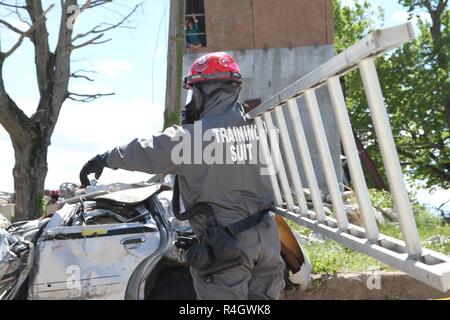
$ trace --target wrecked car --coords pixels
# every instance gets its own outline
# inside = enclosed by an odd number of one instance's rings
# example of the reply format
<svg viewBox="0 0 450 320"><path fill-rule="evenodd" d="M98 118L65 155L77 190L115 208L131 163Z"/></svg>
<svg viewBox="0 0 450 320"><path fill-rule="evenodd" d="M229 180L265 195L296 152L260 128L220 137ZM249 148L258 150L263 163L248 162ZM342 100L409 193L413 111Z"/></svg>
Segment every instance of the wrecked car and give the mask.
<svg viewBox="0 0 450 320"><path fill-rule="evenodd" d="M176 238L191 235L192 231L188 223L177 221L171 213L170 204L172 192L169 186L158 184L98 195L97 193L83 195L69 201L54 214L32 221L14 223L5 229L0 229L0 299L192 299L196 298L188 266L184 261L183 250L174 245ZM296 240L283 231L288 225L284 225L279 228L282 235L282 254L291 270L290 280L286 279L288 284L298 284L303 287L308 283L310 269L310 265Z"/></svg>

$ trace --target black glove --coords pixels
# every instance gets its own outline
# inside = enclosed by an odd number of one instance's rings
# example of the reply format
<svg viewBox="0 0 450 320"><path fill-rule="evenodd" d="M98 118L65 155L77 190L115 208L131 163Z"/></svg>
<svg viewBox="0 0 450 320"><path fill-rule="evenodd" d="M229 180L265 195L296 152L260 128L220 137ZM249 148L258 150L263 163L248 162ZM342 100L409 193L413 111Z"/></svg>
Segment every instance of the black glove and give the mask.
<svg viewBox="0 0 450 320"><path fill-rule="evenodd" d="M98 155L87 162L83 167L79 175L81 183L81 188L84 188L90 185L90 181L88 177L89 174L94 173L95 173L95 179L99 179L103 171L104 167L107 167L107 163L106 160L107 156L108 155L104 154L102 155Z"/></svg>

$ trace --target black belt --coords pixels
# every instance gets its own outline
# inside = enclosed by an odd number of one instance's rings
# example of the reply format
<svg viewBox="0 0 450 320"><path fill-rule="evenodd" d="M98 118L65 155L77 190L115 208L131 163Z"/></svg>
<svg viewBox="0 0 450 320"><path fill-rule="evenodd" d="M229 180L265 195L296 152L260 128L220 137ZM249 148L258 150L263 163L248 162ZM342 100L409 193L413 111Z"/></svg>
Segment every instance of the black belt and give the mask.
<svg viewBox="0 0 450 320"><path fill-rule="evenodd" d="M266 209L255 214L249 216L226 227L222 227L217 225L206 228L202 234L189 237L179 237L175 244L176 247L186 249L186 259L191 267L210 273L218 272L241 264L240 260L241 252L236 236L241 233L257 225L270 217L270 209ZM210 215L214 215L211 211L205 210Z"/></svg>
<svg viewBox="0 0 450 320"><path fill-rule="evenodd" d="M270 209L266 209L241 220L226 227L224 228L226 229L234 236L243 232L257 225L264 220L270 216Z"/></svg>

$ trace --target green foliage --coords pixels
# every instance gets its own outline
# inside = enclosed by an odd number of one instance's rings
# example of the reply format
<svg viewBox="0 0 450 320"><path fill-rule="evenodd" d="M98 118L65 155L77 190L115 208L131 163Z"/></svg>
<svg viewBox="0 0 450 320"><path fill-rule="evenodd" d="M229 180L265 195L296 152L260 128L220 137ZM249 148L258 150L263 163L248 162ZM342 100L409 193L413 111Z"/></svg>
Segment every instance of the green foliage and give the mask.
<svg viewBox="0 0 450 320"><path fill-rule="evenodd" d="M441 236L445 237L450 238L450 226L444 222L441 218L434 216L425 209L424 211L415 214L415 218L419 233L419 236L421 240L423 247L448 255L450 255L450 242L443 243L435 242L431 242L425 241L435 236ZM402 238L401 233L400 227L398 223L387 223L380 226L379 227L381 233L393 237L398 238Z"/></svg>
<svg viewBox="0 0 450 320"><path fill-rule="evenodd" d="M384 14L381 8L376 11L375 12L368 1L360 2L355 2L354 7L344 6L341 5L340 0L333 0L333 8L335 32L335 49L336 53L340 53L377 28L377 26L373 17L376 16L380 21L384 19Z"/></svg>
<svg viewBox="0 0 450 320"><path fill-rule="evenodd" d="M345 247L331 240L327 240L323 243L312 243L304 246L304 248L307 253L312 265L313 273L324 274L335 274L339 272L350 272L367 271L373 267L385 269L389 267L365 255Z"/></svg>
<svg viewBox="0 0 450 320"><path fill-rule="evenodd" d="M369 189L369 195L372 202L372 205L377 208L393 208L393 201L391 193L386 191L382 191L375 189Z"/></svg>
<svg viewBox="0 0 450 320"><path fill-rule="evenodd" d="M38 213L38 217L40 217L45 216L46 210L46 201L44 193L39 196Z"/></svg>
<svg viewBox="0 0 450 320"><path fill-rule="evenodd" d="M391 54L377 59L377 67L397 147L403 167L413 181L424 181L427 187L450 188L450 157L449 104L450 86L448 60L450 45L450 34L448 30L450 19L450 11L446 7L439 16L439 32L426 22L418 18L420 33L417 40L398 49ZM384 174L382 161L360 77L358 72L353 72L344 77L344 88L350 117L359 137L383 176ZM334 0L336 52L340 52L366 35L376 27L374 12L368 3L357 4L352 8L340 5L339 0ZM424 5L431 1L399 1L411 10L418 8L425 9ZM440 1L432 1L436 7ZM377 15L382 18L382 12Z"/></svg>
<svg viewBox="0 0 450 320"><path fill-rule="evenodd" d="M415 200L414 196L412 193L409 198L412 199L412 208L421 241L423 246L430 249L446 254L450 254L450 243L442 244L427 243L426 240L436 235L447 237L450 237L450 226L439 216L434 215L424 206ZM391 194L385 191L380 191L372 188L369 193L373 206L380 208L392 208L394 207ZM400 227L398 223L387 222L384 224L379 226L380 233L397 238L402 238Z"/></svg>
<svg viewBox="0 0 450 320"><path fill-rule="evenodd" d="M420 35L416 41L395 51L390 60L381 59L380 79L384 85L384 90L389 113L392 114L391 121L401 161L405 164L405 168L410 176L417 180L426 181L427 187L439 186L445 188L450 187L450 133L448 125L445 119L445 100L448 93L448 68L445 70L441 68L434 53L433 43L428 24L419 20ZM450 13L447 9L447 27L449 22ZM448 44L444 49L448 51L450 47Z"/></svg>
<svg viewBox="0 0 450 320"><path fill-rule="evenodd" d="M433 10L435 10L440 6L445 6L446 2L446 0L399 0L399 3L408 9L409 12L413 12L413 10L419 8L419 9L428 7Z"/></svg>

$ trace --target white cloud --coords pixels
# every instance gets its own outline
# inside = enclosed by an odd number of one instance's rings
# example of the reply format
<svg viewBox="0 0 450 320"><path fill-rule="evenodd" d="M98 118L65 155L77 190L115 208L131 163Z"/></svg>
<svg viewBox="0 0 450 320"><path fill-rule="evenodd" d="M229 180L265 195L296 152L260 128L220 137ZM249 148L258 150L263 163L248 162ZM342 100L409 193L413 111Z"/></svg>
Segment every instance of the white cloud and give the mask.
<svg viewBox="0 0 450 320"><path fill-rule="evenodd" d="M107 59L97 64L95 68L97 71L103 74L107 75L111 77L117 77L123 72L131 71L133 69L133 65L131 62L124 60L117 60Z"/></svg>
<svg viewBox="0 0 450 320"><path fill-rule="evenodd" d="M69 181L78 183L78 173L84 163L96 154L104 152L117 146L125 144L137 137L147 138L162 129L164 105L153 105L148 97L138 97L131 101L122 104L111 98L104 98L88 104L78 103L67 101L64 105L52 138L52 144L49 149L48 158L48 165L49 169L46 181L46 188L57 189L61 183ZM4 129L0 127L0 191L13 191L13 181L11 171L14 165L14 153L9 138ZM124 171L106 170L99 183L126 182L134 182L148 179L149 175Z"/></svg>

